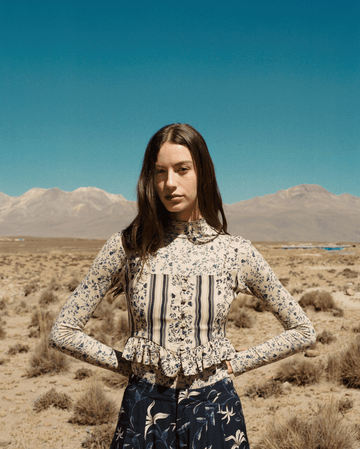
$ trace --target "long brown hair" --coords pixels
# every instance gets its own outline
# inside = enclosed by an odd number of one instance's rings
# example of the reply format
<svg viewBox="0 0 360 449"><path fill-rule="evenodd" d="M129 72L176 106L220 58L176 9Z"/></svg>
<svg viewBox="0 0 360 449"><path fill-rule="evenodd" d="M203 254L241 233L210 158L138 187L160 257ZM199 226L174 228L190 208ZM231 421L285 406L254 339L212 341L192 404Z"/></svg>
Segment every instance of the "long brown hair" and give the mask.
<svg viewBox="0 0 360 449"><path fill-rule="evenodd" d="M129 226L124 230L122 240L125 250L135 251L144 263L148 255L153 253L162 246L166 227L170 219L169 213L160 200L156 192L154 179L155 171L155 165L159 151L164 143L168 142L184 146L189 149L195 165L197 176L197 184L198 206L201 214L210 226L220 233L227 233L227 223L222 204L222 200L216 179L214 166L204 139L193 127L187 124L172 124L164 127L154 134L147 145L137 186L137 194L138 214Z"/></svg>

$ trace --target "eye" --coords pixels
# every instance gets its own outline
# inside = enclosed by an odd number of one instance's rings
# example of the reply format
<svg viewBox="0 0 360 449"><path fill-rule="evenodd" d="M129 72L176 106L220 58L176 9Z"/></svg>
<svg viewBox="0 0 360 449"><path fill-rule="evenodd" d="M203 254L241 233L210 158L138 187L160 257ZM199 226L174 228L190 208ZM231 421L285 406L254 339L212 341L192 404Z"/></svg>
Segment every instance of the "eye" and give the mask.
<svg viewBox="0 0 360 449"><path fill-rule="evenodd" d="M181 167L179 170L179 172L183 174L187 172L188 170L189 172L189 168L187 167Z"/></svg>
<svg viewBox="0 0 360 449"><path fill-rule="evenodd" d="M155 175L159 174L164 173L164 170L162 169L155 169Z"/></svg>

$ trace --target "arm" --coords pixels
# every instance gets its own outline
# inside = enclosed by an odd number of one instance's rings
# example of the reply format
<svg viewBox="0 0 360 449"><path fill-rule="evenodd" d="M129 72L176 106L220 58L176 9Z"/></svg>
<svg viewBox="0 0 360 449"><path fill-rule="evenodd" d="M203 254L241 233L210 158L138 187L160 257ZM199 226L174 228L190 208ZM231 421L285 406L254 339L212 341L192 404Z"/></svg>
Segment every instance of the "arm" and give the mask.
<svg viewBox="0 0 360 449"><path fill-rule="evenodd" d="M310 321L298 303L282 285L275 275L269 265L256 249L249 242L243 241L238 253L238 285L245 285L257 297L265 302L267 307L281 323L285 331L270 340L241 352L236 358L230 361L231 368L234 374L238 375L256 368L282 359L306 348L315 343L316 339L315 331Z"/></svg>
<svg viewBox="0 0 360 449"><path fill-rule="evenodd" d="M121 357L121 353L95 340L83 332L85 325L111 285L112 277L117 271L121 276L125 265L125 254L121 240L121 234L114 234L106 243L100 251L86 276L67 301L55 321L50 336L50 345L67 354L86 362L128 375L131 373L131 364Z"/></svg>

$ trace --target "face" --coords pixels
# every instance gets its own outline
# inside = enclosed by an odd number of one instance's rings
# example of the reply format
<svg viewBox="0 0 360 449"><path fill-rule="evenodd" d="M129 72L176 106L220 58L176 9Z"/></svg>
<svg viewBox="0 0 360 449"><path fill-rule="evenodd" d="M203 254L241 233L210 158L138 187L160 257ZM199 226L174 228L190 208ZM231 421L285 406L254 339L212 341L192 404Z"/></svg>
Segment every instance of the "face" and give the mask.
<svg viewBox="0 0 360 449"><path fill-rule="evenodd" d="M188 221L197 219L201 216L198 209L197 196L197 175L192 156L188 148L184 146L167 142L160 148L157 158L155 170L155 185L156 191L162 203L170 213L171 218L182 221Z"/></svg>

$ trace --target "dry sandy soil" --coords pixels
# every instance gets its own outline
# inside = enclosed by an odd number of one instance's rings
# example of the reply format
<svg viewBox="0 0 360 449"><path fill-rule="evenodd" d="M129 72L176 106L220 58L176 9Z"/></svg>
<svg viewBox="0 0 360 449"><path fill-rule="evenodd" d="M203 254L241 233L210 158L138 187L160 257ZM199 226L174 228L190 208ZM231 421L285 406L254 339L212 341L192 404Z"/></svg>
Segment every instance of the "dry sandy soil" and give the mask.
<svg viewBox="0 0 360 449"><path fill-rule="evenodd" d="M90 240L25 238L25 241L0 238L0 313L5 335L0 340L0 447L23 449L59 448L70 449L80 448L89 433L89 427L68 423L72 412L53 408L36 413L34 409L34 401L53 387L77 400L94 380L74 380L74 373L86 364L71 358L68 373L30 378L26 376L32 354L40 339L29 335L29 327L34 309L38 308L40 295L46 290L54 277L60 288L55 292L58 297L58 302L44 307L57 313L70 294L66 284L73 276L81 280L102 244L102 240ZM302 250L282 250L280 243L259 242L254 244L268 261L287 289L295 292L294 297L298 300L306 292L320 289L331 292L338 305L344 312L343 316L335 316L330 312L318 312L310 308L307 312L318 334L325 330L334 334L336 341L326 345L317 342L318 357L306 360L325 366L329 355L343 350L358 336L360 313L360 244L341 251L328 252L320 249ZM233 380L241 398L251 444L254 448L266 431L266 425L293 415L307 419L317 413L317 405L340 399L348 398L353 406L339 414L340 419L360 426L360 390L348 388L340 384L328 381L324 370L319 382L304 387L289 385L285 393L277 397L261 398L251 398L245 395L246 388L255 384L259 384L274 376L283 361L252 371ZM255 324L249 329L240 329L229 323L228 336L238 350L260 343L280 332L282 328L269 312L258 312L253 309L247 309ZM114 389L104 386L105 393L120 405L123 389ZM8 349L19 343L30 346L30 352L7 355ZM106 371L89 365L99 382ZM25 296L25 287L32 283L37 289ZM355 296L348 296L345 292L350 286L355 292ZM102 320L91 318L89 325L98 324ZM304 359L304 353L291 357ZM126 312L116 309L116 316Z"/></svg>

